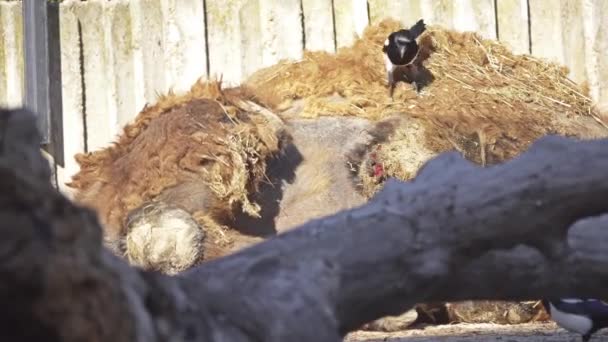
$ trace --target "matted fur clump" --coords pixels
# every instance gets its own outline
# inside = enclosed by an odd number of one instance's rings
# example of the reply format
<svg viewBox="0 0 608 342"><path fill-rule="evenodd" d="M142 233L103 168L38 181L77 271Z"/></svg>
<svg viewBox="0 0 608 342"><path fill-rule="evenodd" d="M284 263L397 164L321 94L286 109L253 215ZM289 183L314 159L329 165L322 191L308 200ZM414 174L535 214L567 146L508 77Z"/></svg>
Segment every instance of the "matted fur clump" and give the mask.
<svg viewBox="0 0 608 342"><path fill-rule="evenodd" d="M131 124L127 125L117 142L106 148L90 153L77 155L76 159L80 165L80 170L68 185L76 190L76 200L96 209L106 230L105 234L108 240L119 240L125 233L129 213L160 195L164 190L176 185L202 181L213 192L213 203L206 203L204 213L191 213L210 234L208 221L213 217L230 214L231 210L238 208L250 215L257 216L260 209L258 205L249 200L249 196L265 178L267 158L281 150L282 127L264 116L248 111L244 104L253 97L243 88L222 91L219 81L206 83L199 81L185 94L179 96L172 94L162 96L154 106L146 106Z"/></svg>
<svg viewBox="0 0 608 342"><path fill-rule="evenodd" d="M565 117L595 115L587 92L568 79L565 67L526 55L515 55L499 42L483 39L476 33L459 33L431 25L420 38L421 58L434 79L423 91L423 95L418 97L409 84L400 83L393 100L389 97L382 52L382 46L389 33L400 28L399 21L387 19L366 29L362 38L357 40L352 47L341 48L336 54L321 52L306 52L302 61L296 62L285 61L255 73L246 82L259 97L274 105L274 110L284 110L293 100L302 99L304 108L298 115L302 117L314 117L322 115L351 115L377 120L399 113L418 120L424 129L424 146L435 153L458 149L468 159L481 164L493 164L513 157L525 149L536 139L550 133L569 134L556 117L557 113Z"/></svg>

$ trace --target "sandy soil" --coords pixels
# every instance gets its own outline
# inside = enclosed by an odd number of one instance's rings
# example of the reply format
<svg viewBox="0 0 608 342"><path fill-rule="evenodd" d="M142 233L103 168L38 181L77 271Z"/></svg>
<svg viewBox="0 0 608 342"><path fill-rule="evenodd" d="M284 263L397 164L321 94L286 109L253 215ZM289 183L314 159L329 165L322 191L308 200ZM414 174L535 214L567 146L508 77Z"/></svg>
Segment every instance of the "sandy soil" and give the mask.
<svg viewBox="0 0 608 342"><path fill-rule="evenodd" d="M453 342L477 342L486 341L519 342L541 341L546 342L581 342L580 336L561 329L552 323L544 323L509 325L487 324L458 324L442 326L434 326L394 333L362 332L355 332L347 336L343 341L347 342L428 342L432 341ZM595 334L589 342L608 341L608 329Z"/></svg>

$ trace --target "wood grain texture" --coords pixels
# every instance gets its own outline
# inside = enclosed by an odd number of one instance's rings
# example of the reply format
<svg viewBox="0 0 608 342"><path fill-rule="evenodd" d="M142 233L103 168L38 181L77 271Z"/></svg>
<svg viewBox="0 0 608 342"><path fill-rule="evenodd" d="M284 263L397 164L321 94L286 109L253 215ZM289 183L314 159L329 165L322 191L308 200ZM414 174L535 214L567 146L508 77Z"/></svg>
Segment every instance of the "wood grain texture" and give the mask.
<svg viewBox="0 0 608 342"><path fill-rule="evenodd" d="M361 37L365 28L369 23L367 0L334 0L334 13L336 32L336 43L338 48L351 45L357 37Z"/></svg>
<svg viewBox="0 0 608 342"><path fill-rule="evenodd" d="M304 23L305 49L311 51L320 51L335 52L335 47L334 25L332 0L302 0Z"/></svg>
<svg viewBox="0 0 608 342"><path fill-rule="evenodd" d="M529 26L528 17L528 0L497 0L497 14L498 36L500 41L507 44L515 54L530 54L530 48Z"/></svg>

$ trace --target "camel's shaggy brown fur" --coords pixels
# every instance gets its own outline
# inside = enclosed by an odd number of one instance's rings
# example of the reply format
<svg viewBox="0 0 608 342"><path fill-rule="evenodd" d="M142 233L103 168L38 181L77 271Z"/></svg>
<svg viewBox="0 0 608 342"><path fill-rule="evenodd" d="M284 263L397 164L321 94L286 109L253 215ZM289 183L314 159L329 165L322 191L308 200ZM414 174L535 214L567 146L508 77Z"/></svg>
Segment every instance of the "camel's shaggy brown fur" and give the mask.
<svg viewBox="0 0 608 342"><path fill-rule="evenodd" d="M577 134L564 123L563 117L598 117L585 90L568 80L566 68L529 56L516 56L500 43L482 39L475 33L459 33L432 26L421 37L421 59L433 80L418 97L406 84L397 88L394 101L389 97L381 49L388 34L400 27L398 21L387 19L366 29L363 37L337 53L307 52L302 62L285 61L255 73L240 87L222 90L218 82L196 83L190 92L180 96L169 94L141 112L115 144L105 149L76 157L82 168L69 185L77 189L76 199L97 209L111 241L124 238L127 214L155 200L185 208L207 232L205 248L220 256L229 247L233 233L227 225L230 220L223 220L236 210L242 210L253 216L258 215L259 207L249 199L266 176L266 159L281 150L281 143L288 139L282 121L276 122L259 113L270 109L282 115L284 119L317 117L321 115L356 116L377 122L378 135L365 145L357 147L344 166L352 169L365 197L372 197L387 176L406 180L414 177L419 166L435 154L454 149L459 150L468 159L480 164L493 164L513 157L528 147L531 142L548 133ZM243 100L254 100L262 106L245 107Z"/></svg>
<svg viewBox="0 0 608 342"><path fill-rule="evenodd" d="M278 126L270 124L265 117L244 110L240 104L253 96L243 88L222 91L219 82L204 83L198 81L189 92L180 96L172 94L162 97L152 106L146 106L132 124L127 125L116 143L102 150L75 156L81 168L69 185L77 190L76 200L97 209L109 240L118 240L124 236L128 213L160 195L166 189L192 181L202 181L212 192L212 196L207 195L208 203L204 203L205 214L197 217L230 215L231 210L237 206L250 215L256 216L260 208L249 200L249 196L266 176L266 158L280 151L283 131Z"/></svg>

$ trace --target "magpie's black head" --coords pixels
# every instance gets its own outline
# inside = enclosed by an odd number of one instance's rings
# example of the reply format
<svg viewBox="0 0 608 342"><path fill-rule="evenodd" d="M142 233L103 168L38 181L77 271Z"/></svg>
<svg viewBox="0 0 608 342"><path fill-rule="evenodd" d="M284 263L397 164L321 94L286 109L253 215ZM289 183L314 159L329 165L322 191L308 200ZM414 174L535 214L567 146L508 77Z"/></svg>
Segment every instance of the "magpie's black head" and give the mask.
<svg viewBox="0 0 608 342"><path fill-rule="evenodd" d="M416 40L425 30L426 26L421 18L415 25L408 29L403 29L391 33L386 40L383 47L383 51L394 65L403 65L412 61L418 52L418 46Z"/></svg>

